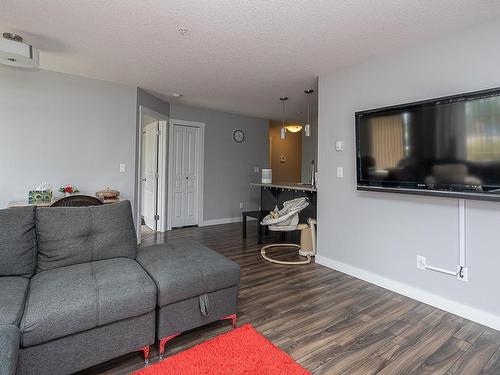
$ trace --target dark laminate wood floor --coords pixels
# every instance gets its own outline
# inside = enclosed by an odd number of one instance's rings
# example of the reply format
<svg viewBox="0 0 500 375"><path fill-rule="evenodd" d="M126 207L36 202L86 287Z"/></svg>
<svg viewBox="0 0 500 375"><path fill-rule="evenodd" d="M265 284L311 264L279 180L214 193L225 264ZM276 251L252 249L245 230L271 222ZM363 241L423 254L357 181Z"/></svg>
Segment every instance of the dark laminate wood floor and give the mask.
<svg viewBox="0 0 500 375"><path fill-rule="evenodd" d="M239 325L248 322L276 345L291 355L295 360L314 374L481 374L500 374L500 332L488 328L322 266L314 264L303 266L283 266L271 264L260 258L260 246L256 245L255 229L249 227L249 237L242 241L240 223L199 228L185 228L147 237L143 245L164 242L174 238L189 238L200 242L239 263L242 270L241 287L239 295ZM212 324L183 334L168 344L167 351L171 355L231 329L227 321ZM140 353L133 353L86 371L81 374L127 374L144 366ZM157 361L156 350L153 350L152 364Z"/></svg>

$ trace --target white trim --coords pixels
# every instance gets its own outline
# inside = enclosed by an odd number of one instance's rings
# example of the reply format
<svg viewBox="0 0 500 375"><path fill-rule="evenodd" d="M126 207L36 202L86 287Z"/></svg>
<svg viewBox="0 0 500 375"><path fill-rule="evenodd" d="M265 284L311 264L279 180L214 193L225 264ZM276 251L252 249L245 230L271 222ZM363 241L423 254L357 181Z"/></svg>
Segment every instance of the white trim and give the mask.
<svg viewBox="0 0 500 375"><path fill-rule="evenodd" d="M166 213L165 198L166 191L165 190L166 183L165 178L166 164L167 162L165 148L167 144L167 126L169 118L167 115L157 112L139 104L139 120L137 158L137 189L136 212L136 227L137 243L141 244L141 227L142 185L142 139L143 115L147 115L159 119L160 131L158 153L158 177L157 200L158 214L160 219L157 223L157 231L165 231L165 217Z"/></svg>
<svg viewBox="0 0 500 375"><path fill-rule="evenodd" d="M178 125L191 127L195 127L199 129L199 157L198 164L199 166L198 171L199 175L198 182L198 226L202 226L204 222L203 217L204 189L204 160L205 154L204 150L205 138L205 130L206 124L202 122L197 122L173 119L169 119L168 162L167 198L167 204L168 208L167 213L167 221L166 230L172 230L172 224L171 216L172 198L173 168L173 131L174 125Z"/></svg>
<svg viewBox="0 0 500 375"><path fill-rule="evenodd" d="M349 275L411 298L473 321L487 326L500 331L500 316L481 310L475 308L420 289L376 274L320 255L316 255L316 263Z"/></svg>
<svg viewBox="0 0 500 375"><path fill-rule="evenodd" d="M200 226L208 226L226 224L233 223L242 222L242 215L237 217L226 218L218 219L204 220ZM256 219L251 217L247 217L247 221L257 220Z"/></svg>
<svg viewBox="0 0 500 375"><path fill-rule="evenodd" d="M167 229L167 214L168 210L167 201L167 192L168 184L167 186L168 162L168 141L167 137L168 131L168 120L161 119L160 122L160 132L158 154L158 170L159 174L158 179L158 200L157 205L159 218L157 226L158 226L157 230L164 233Z"/></svg>
<svg viewBox="0 0 500 375"><path fill-rule="evenodd" d="M179 125L191 127L204 128L206 127L206 123L202 122L186 121L184 120L170 119L170 124L176 123L174 124Z"/></svg>
<svg viewBox="0 0 500 375"><path fill-rule="evenodd" d="M153 110L149 108L142 105L139 105L139 110L140 114L145 114L151 117L156 118L160 120L168 121L169 120L169 116L159 112Z"/></svg>
<svg viewBox="0 0 500 375"><path fill-rule="evenodd" d="M173 167L173 149L172 145L173 133L173 126L171 120L170 119L169 123L168 158L168 168L167 172L168 176L167 181L167 208L168 206L167 213L167 230L172 230L171 218L172 196L171 191L172 193L172 183L173 175L172 177Z"/></svg>

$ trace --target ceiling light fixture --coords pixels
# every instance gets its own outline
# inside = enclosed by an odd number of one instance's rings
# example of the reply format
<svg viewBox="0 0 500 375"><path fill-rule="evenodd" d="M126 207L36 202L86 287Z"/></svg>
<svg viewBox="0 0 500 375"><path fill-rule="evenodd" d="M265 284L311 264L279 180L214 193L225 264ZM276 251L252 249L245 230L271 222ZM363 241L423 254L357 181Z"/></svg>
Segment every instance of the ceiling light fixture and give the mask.
<svg viewBox="0 0 500 375"><path fill-rule="evenodd" d="M290 124L285 126L285 128L289 131L293 133L300 132L302 130L302 126L299 124Z"/></svg>
<svg viewBox="0 0 500 375"><path fill-rule="evenodd" d="M181 93L175 92L171 94L173 95L172 96L175 98L181 98L183 95Z"/></svg>
<svg viewBox="0 0 500 375"><path fill-rule="evenodd" d="M314 90L310 89L304 90L304 93L308 94L307 95L307 123L306 123L304 128L305 136L309 137L310 136L311 136L310 114L310 94L314 92Z"/></svg>
<svg viewBox="0 0 500 375"><path fill-rule="evenodd" d="M9 33L3 33L3 38L0 38L0 64L20 68L37 68L39 65L39 51L32 46L23 42L23 38L17 34Z"/></svg>
<svg viewBox="0 0 500 375"><path fill-rule="evenodd" d="M288 97L280 97L281 102L282 100L283 116L282 123L282 127L280 130L280 138L283 140L287 139L286 138L286 129L285 124L286 116L285 118L286 112L286 102L288 99Z"/></svg>
<svg viewBox="0 0 500 375"><path fill-rule="evenodd" d="M178 30L178 33L183 36L185 36L188 32L188 30L186 28L182 27L181 26Z"/></svg>

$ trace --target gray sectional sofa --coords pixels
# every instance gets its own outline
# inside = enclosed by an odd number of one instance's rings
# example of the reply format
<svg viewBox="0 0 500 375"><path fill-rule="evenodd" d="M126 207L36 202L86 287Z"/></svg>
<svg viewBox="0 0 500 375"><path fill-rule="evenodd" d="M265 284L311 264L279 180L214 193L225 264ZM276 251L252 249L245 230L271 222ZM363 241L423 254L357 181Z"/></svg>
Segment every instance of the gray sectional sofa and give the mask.
<svg viewBox="0 0 500 375"><path fill-rule="evenodd" d="M158 340L161 356L168 340L184 331L220 319L231 319L236 322L237 294L239 282L239 265L197 243L186 241L137 248L135 232L129 201L116 204L90 207L18 208L0 210L0 374L70 374L130 352L143 350L146 362L149 357L149 346Z"/></svg>

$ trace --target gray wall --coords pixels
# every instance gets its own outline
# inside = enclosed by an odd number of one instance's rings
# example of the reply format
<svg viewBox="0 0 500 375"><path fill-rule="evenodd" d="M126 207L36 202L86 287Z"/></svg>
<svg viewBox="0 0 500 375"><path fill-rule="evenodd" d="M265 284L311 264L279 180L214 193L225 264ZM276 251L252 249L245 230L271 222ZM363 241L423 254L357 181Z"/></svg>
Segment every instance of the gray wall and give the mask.
<svg viewBox="0 0 500 375"><path fill-rule="evenodd" d="M92 194L108 186L121 191L123 198L134 200L136 112L136 88L118 84L47 71L29 72L0 68L0 208L6 206L10 200L27 199L28 191L43 181L49 182L54 190L66 184L76 185L82 192ZM127 163L126 173L119 173L119 163Z"/></svg>
<svg viewBox="0 0 500 375"><path fill-rule="evenodd" d="M241 217L241 210L239 206L240 201L244 203L243 210L259 209L259 189L249 188L249 183L260 180L260 173L254 173L254 167L261 168L267 166L268 150L268 120L243 116L193 107L171 104L170 115L171 119L201 122L206 122L205 138L204 193L204 220L211 220ZM233 141L232 134L235 129L242 129L245 133L245 141L240 144Z"/></svg>
<svg viewBox="0 0 500 375"><path fill-rule="evenodd" d="M168 116L170 111L170 104L160 99L144 90L140 88L137 88L137 106L142 105L150 109Z"/></svg>
<svg viewBox="0 0 500 375"><path fill-rule="evenodd" d="M323 262L346 265L449 299L493 315L500 319L500 300L498 296L500 253L499 249L500 203L467 201L467 235L469 282L461 282L452 277L415 268L417 254L425 255L432 265L454 270L458 263L458 212L456 199L449 199L362 192L356 192L354 124L355 111L500 86L498 37L500 33L500 21L495 22L392 54L320 78L319 127L319 200L318 204L319 252ZM333 146L336 140L345 140L345 152L335 152ZM345 166L344 179L336 178L336 166Z"/></svg>
<svg viewBox="0 0 500 375"><path fill-rule="evenodd" d="M310 122L311 128L311 136L306 137L304 131L302 131L302 151L301 174L301 181L304 183L310 183L312 174L312 165L311 161L314 160L317 169L318 163L318 123L317 114L311 114Z"/></svg>

